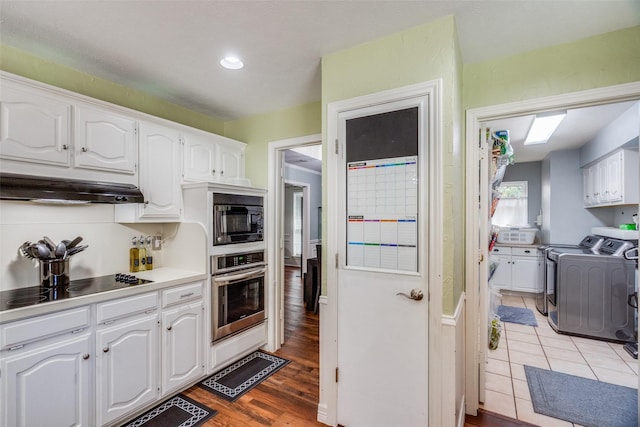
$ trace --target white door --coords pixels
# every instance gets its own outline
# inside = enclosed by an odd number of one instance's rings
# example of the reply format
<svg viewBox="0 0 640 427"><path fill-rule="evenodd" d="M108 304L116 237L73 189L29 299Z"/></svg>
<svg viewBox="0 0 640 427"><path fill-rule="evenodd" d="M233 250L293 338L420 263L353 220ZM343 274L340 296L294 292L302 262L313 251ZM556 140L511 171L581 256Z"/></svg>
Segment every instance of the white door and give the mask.
<svg viewBox="0 0 640 427"><path fill-rule="evenodd" d="M427 262L428 186L427 95L418 97L340 112L337 118L337 211L337 308L338 312L337 379L337 422L349 427L402 426L428 426L428 301Z"/></svg>

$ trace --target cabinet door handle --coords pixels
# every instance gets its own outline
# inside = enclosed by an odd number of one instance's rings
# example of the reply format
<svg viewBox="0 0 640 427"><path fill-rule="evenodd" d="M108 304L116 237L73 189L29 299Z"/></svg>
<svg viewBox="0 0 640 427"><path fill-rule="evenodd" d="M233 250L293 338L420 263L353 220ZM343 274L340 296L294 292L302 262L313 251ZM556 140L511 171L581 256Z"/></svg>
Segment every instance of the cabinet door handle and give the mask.
<svg viewBox="0 0 640 427"><path fill-rule="evenodd" d="M81 150L81 151L86 153L88 150L86 147L82 147Z"/></svg>
<svg viewBox="0 0 640 427"><path fill-rule="evenodd" d="M105 353L109 352L110 348L109 350L109 347L104 347L102 351Z"/></svg>
<svg viewBox="0 0 640 427"><path fill-rule="evenodd" d="M215 176L216 171L214 168L212 171L212 175L213 173Z"/></svg>
<svg viewBox="0 0 640 427"><path fill-rule="evenodd" d="M172 330L172 326L168 326L170 327L167 327L167 331L171 331Z"/></svg>
<svg viewBox="0 0 640 427"><path fill-rule="evenodd" d="M88 354L84 354L83 357L84 360L86 360L90 358L90 355Z"/></svg>
<svg viewBox="0 0 640 427"><path fill-rule="evenodd" d="M62 147L63 150L68 150L69 147L67 146L69 145L63 144Z"/></svg>
<svg viewBox="0 0 640 427"><path fill-rule="evenodd" d="M191 296L194 295L194 292L190 292L190 293L183 294L179 297L182 299L182 298L186 298Z"/></svg>

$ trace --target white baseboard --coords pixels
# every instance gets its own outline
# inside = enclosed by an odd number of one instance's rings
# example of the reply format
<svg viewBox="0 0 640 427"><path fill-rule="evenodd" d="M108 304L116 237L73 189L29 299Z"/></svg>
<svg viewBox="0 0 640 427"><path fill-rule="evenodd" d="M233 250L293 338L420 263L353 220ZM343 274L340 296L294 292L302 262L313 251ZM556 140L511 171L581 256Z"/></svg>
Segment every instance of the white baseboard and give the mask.
<svg viewBox="0 0 640 427"><path fill-rule="evenodd" d="M325 404L320 403L318 404L317 415L317 421L321 423L329 425L327 419L328 419L327 410L327 405Z"/></svg>

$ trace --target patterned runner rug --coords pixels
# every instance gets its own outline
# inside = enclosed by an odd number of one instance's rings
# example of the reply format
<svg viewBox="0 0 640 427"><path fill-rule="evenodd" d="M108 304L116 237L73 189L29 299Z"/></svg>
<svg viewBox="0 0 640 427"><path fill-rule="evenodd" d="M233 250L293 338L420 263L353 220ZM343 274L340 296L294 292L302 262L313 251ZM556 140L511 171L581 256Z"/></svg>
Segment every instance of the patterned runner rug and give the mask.
<svg viewBox="0 0 640 427"><path fill-rule="evenodd" d="M217 411L209 408L181 394L179 394L151 409L126 425L125 427L196 427L201 425L216 414Z"/></svg>
<svg viewBox="0 0 640 427"><path fill-rule="evenodd" d="M214 374L203 381L199 385L203 388L230 401L234 401L274 373L289 363L290 361L261 351L255 351L229 366Z"/></svg>

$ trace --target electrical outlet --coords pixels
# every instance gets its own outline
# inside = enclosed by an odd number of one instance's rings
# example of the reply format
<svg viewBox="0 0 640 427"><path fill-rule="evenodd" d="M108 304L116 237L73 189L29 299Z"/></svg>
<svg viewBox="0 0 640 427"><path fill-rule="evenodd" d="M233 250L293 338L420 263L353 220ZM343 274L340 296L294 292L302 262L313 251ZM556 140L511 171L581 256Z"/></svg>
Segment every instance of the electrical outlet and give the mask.
<svg viewBox="0 0 640 427"><path fill-rule="evenodd" d="M156 235L152 237L152 249L155 250L161 250L162 248L162 236L160 235Z"/></svg>

